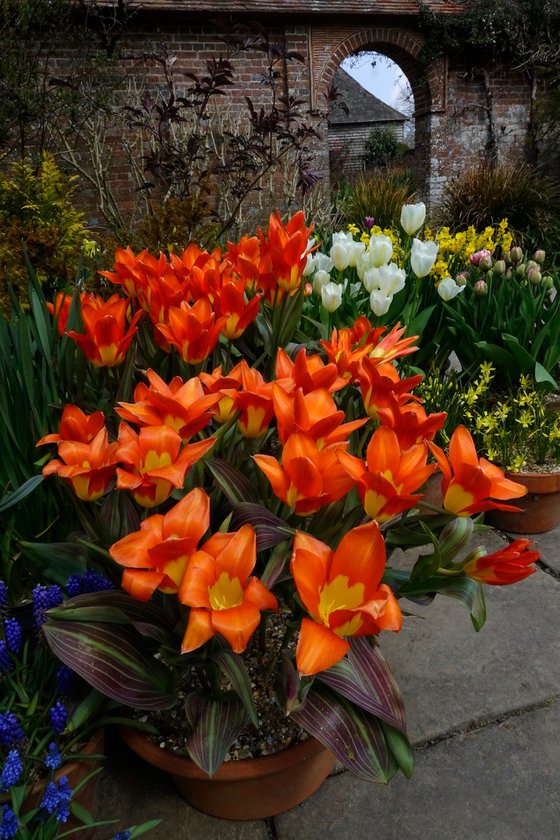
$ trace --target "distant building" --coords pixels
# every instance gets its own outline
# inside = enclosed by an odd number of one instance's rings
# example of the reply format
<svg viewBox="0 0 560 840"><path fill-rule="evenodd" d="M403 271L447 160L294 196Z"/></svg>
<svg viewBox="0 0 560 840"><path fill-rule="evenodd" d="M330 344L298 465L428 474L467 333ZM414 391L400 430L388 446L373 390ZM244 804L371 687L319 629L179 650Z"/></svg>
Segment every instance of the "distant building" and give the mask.
<svg viewBox="0 0 560 840"><path fill-rule="evenodd" d="M340 67L333 78L338 96L338 106L329 117L329 129L328 133L331 170L335 175L352 175L362 170L364 166L365 143L372 129L389 127L393 130L398 141L404 143L404 127L407 117L395 109L383 102L367 90L344 70Z"/></svg>

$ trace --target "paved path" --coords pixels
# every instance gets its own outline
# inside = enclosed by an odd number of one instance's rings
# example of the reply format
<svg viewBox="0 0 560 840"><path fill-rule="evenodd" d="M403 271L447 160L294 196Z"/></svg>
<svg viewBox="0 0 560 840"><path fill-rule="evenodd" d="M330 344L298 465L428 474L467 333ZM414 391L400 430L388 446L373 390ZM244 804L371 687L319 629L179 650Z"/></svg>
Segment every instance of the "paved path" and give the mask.
<svg viewBox="0 0 560 840"><path fill-rule="evenodd" d="M455 600L438 598L431 607L407 618L400 635L384 634L382 645L405 697L411 738L417 750L416 772L411 782L398 775L388 786L370 785L344 772L328 779L320 790L304 804L272 820L243 823L220 820L201 814L179 799L169 781L116 742L110 746L107 772L102 775L100 813L104 816L122 816L122 826L157 817L163 818L161 825L147 836L151 840L436 840L560 840L560 528L534 538L543 555L539 572L513 587L486 587L488 619L481 633L475 633L465 608ZM500 547L505 543L499 534L489 535L490 545ZM111 835L99 832L103 840Z"/></svg>

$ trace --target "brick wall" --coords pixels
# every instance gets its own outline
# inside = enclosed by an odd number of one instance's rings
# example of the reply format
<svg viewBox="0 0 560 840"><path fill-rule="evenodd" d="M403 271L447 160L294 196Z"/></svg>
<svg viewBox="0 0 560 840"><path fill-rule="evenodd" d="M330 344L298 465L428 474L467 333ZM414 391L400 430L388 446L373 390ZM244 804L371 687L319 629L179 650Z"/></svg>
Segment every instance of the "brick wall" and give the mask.
<svg viewBox="0 0 560 840"><path fill-rule="evenodd" d="M369 17L299 17L276 24L273 16L266 19L267 27L276 26L275 35L284 39L288 49L303 54L306 63L279 61L276 67L281 89L300 99L309 123L315 125L319 135L313 146L313 166L329 184L329 137L325 118L326 96L335 72L344 58L361 48L379 51L397 62L409 79L414 94L416 152L413 163L422 195L429 205L435 203L447 179L466 167L474 165L488 155L489 136L487 103L481 78L468 76L466 65L453 56L437 61L426 73L418 62L423 38L414 28L413 17L391 19ZM122 99L126 90L130 104L137 103L142 91L165 90L163 67L150 57L164 42L170 56L174 56L173 72L181 94L182 72L204 73L206 60L223 55L226 49L208 20L185 14L133 17L126 48L131 58L121 67L119 81L115 86ZM519 72L511 71L491 74L490 83L494 98L499 158L505 159L523 152L529 117L529 87ZM104 128L106 141L101 150L116 201L131 214L142 212L142 194L127 159L127 145L138 143L138 135L125 130L117 108L112 121ZM216 115L216 131L225 125L241 127L248 118L245 97L249 95L257 106L270 96L262 77L266 63L263 57L253 53L234 57L235 84L223 99ZM264 191L255 199L258 212L270 210L286 185L286 172L268 180ZM84 188L83 197L92 218L101 218L99 208L95 206L95 190ZM92 149L86 145L77 151L85 162ZM352 156L361 138L350 144ZM61 67L71 56L61 54Z"/></svg>

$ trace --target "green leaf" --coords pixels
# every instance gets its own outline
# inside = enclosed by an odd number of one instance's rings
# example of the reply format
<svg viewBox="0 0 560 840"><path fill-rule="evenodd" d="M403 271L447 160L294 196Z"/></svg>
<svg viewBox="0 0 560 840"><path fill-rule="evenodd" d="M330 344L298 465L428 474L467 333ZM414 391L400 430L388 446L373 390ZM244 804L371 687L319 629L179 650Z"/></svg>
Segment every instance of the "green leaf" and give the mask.
<svg viewBox="0 0 560 840"><path fill-rule="evenodd" d="M337 697L325 687L313 685L302 708L291 713L291 718L331 750L341 763L359 777L368 781L387 783L397 770L398 766L389 748L378 719L341 697Z"/></svg>
<svg viewBox="0 0 560 840"><path fill-rule="evenodd" d="M37 475L31 477L15 490L6 494L0 504L0 513L4 513L4 512L28 497L44 480L42 475Z"/></svg>
<svg viewBox="0 0 560 840"><path fill-rule="evenodd" d="M546 369L545 367L538 362L535 362L534 374L535 382L539 384L544 384L549 385L552 390L556 390L558 384L556 381Z"/></svg>
<svg viewBox="0 0 560 840"><path fill-rule="evenodd" d="M406 735L397 729L389 725L381 719L380 724L388 746L393 756L399 767L407 779L412 778L415 762L414 752Z"/></svg>
<svg viewBox="0 0 560 840"><path fill-rule="evenodd" d="M485 341L477 341L475 345L482 353L485 359L493 361L506 370L511 370L514 360L511 354L504 349L494 344L489 343Z"/></svg>
<svg viewBox="0 0 560 840"><path fill-rule="evenodd" d="M255 487L251 483L233 464L218 458L213 457L206 460L206 465L217 483L232 506L244 502L249 502L258 503L258 493Z"/></svg>
<svg viewBox="0 0 560 840"><path fill-rule="evenodd" d="M132 707L150 710L170 708L176 700L172 672L147 652L144 638L131 627L97 623L47 620L43 625L42 631L50 647L57 656L91 685L106 696Z"/></svg>
<svg viewBox="0 0 560 840"><path fill-rule="evenodd" d="M253 700L251 688L251 682L242 658L230 648L224 647L223 649L213 654L211 658L217 663L222 671L228 678L237 694L243 703L248 716L251 722L257 729L259 724L257 715Z"/></svg>
<svg viewBox="0 0 560 840"><path fill-rule="evenodd" d="M514 336L503 333L502 336L504 343L514 357L517 363L519 371L526 374L534 372L535 360L531 354L520 344L518 339Z"/></svg>
<svg viewBox="0 0 560 840"><path fill-rule="evenodd" d="M244 706L239 697L234 692L228 692L220 701L196 694L189 694L185 701L185 711L189 722L194 731L187 743L190 758L205 772L210 776L214 775L221 765L231 746L248 719Z"/></svg>

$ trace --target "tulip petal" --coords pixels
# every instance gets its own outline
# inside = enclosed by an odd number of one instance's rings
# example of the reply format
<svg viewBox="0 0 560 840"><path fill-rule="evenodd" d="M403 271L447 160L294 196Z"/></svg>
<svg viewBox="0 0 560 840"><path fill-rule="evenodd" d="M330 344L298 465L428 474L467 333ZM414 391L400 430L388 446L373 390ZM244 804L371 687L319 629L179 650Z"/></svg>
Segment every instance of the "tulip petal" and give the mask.
<svg viewBox="0 0 560 840"><path fill-rule="evenodd" d="M125 569L121 582L122 588L135 598L141 601L147 601L151 596L163 580L165 576L163 573L155 571L148 571L133 569Z"/></svg>
<svg viewBox="0 0 560 840"><path fill-rule="evenodd" d="M189 614L189 618L186 630L183 639L181 647L181 653L185 653L190 652L200 647L215 634L211 621L210 614L207 610L192 608Z"/></svg>
<svg viewBox="0 0 560 840"><path fill-rule="evenodd" d="M228 535L229 539L216 558L216 577L219 577L221 572L225 571L232 579L237 577L244 587L256 563L256 538L254 528L249 524L245 524L237 531Z"/></svg>
<svg viewBox="0 0 560 840"><path fill-rule="evenodd" d="M213 610L211 614L211 620L214 631L219 633L225 638L236 653L241 653L245 649L250 638L260 621L260 612L257 606L249 602L245 601L238 606L222 610Z"/></svg>
<svg viewBox="0 0 560 840"><path fill-rule="evenodd" d="M385 570L386 553L384 541L376 521L355 528L345 534L334 554L329 575L331 580L340 575L347 576L350 586L359 583L365 584L364 600L369 601L376 590Z"/></svg>
<svg viewBox="0 0 560 840"><path fill-rule="evenodd" d="M299 634L296 652L296 661L299 673L303 676L310 676L331 667L343 657L349 648L349 642L338 636L330 629L310 619L303 618Z"/></svg>

